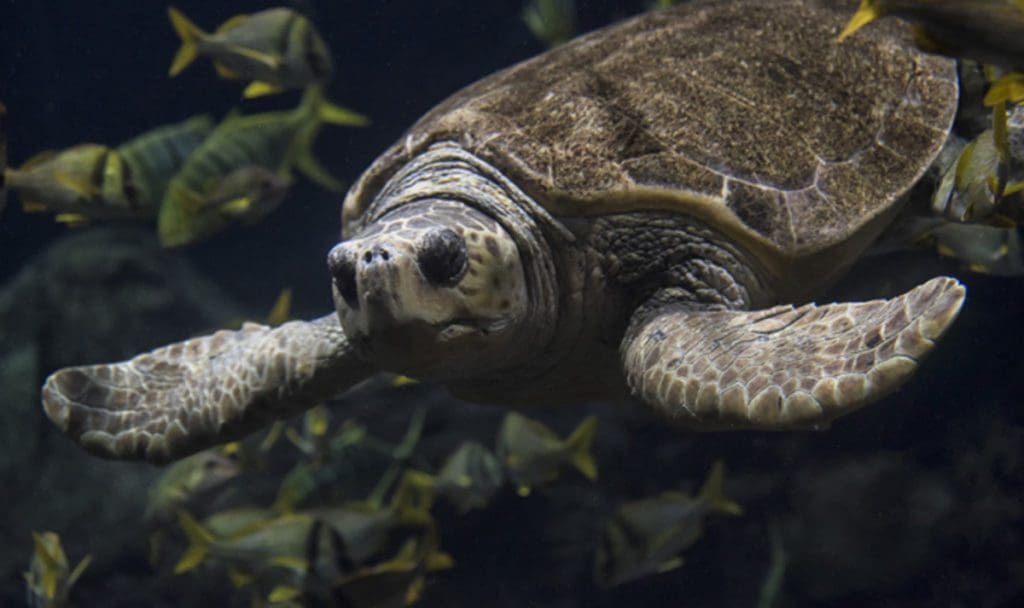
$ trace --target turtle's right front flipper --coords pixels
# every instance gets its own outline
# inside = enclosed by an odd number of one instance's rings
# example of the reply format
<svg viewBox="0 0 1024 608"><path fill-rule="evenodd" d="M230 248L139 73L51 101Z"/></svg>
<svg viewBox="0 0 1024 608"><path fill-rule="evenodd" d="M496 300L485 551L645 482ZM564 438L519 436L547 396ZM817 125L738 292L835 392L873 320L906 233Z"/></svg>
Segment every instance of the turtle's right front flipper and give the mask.
<svg viewBox="0 0 1024 608"><path fill-rule="evenodd" d="M274 420L295 414L337 394L373 373L373 369L355 356L334 314L310 322L294 321L275 328L249 323L236 331L224 331L166 346L121 363L65 368L49 376L42 390L43 407L51 420L88 450L103 457L167 462L244 435Z"/></svg>

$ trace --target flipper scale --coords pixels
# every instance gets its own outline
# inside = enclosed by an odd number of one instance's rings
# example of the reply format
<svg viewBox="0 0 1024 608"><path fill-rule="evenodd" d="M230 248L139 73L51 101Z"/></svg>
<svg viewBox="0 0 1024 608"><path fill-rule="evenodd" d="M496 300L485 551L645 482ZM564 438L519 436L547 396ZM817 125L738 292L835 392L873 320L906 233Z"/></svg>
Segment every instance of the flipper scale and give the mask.
<svg viewBox="0 0 1024 608"><path fill-rule="evenodd" d="M43 407L51 420L90 451L104 457L147 460L158 463L174 460L216 444L235 439L277 418L290 416L334 395L369 375L371 368L354 356L334 314L311 322L294 321L275 328L250 323L235 331L223 331L166 346L121 363L75 367L58 370L47 379L42 391Z"/></svg>
<svg viewBox="0 0 1024 608"><path fill-rule="evenodd" d="M854 410L891 392L906 380L958 313L965 294L963 286L953 279L940 276L894 299L822 305L783 306L764 311L695 311L669 306L634 324L623 345L623 360L631 390L638 398L687 425L707 429L736 428L782 429L826 426L834 418Z"/></svg>

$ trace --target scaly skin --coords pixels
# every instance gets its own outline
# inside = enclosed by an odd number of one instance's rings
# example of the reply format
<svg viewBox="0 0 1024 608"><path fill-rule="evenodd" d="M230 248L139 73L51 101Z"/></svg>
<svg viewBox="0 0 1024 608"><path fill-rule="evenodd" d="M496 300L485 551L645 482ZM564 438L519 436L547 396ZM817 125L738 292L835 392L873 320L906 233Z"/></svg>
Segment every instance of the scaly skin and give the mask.
<svg viewBox="0 0 1024 608"><path fill-rule="evenodd" d="M51 420L89 451L106 458L143 459L156 463L172 461L217 444L238 438L279 418L298 413L337 394L371 374L373 369L355 358L334 314L310 322L294 321L275 328L249 323L237 331L224 331L159 348L122 363L65 368L48 377L42 391L43 407Z"/></svg>
<svg viewBox="0 0 1024 608"><path fill-rule="evenodd" d="M678 422L703 429L728 428L786 429L824 427L831 420L887 395L905 381L959 312L965 296L964 287L952 278L937 277L896 298L858 303L774 307L768 310L699 312L673 309L672 304L636 323L623 343L622 354L628 381L636 396Z"/></svg>

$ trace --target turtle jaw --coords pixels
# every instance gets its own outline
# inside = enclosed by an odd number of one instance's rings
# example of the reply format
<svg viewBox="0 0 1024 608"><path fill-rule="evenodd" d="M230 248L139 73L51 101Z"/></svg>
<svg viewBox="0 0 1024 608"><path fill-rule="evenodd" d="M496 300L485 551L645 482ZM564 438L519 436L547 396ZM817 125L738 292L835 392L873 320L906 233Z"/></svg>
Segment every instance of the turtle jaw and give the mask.
<svg viewBox="0 0 1024 608"><path fill-rule="evenodd" d="M444 380L498 368L516 340L516 329L525 323L528 305L525 274L516 243L495 219L464 204L450 201L424 201L403 206L372 223L360 234L335 246L328 255L336 310L348 338L363 358L382 368L418 378Z"/></svg>

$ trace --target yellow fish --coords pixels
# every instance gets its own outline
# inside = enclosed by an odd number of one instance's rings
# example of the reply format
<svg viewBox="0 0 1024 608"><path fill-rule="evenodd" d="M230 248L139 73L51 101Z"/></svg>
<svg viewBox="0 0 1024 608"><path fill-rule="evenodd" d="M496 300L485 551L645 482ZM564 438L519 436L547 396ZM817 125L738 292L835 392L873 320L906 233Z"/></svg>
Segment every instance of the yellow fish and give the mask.
<svg viewBox="0 0 1024 608"><path fill-rule="evenodd" d="M274 8L251 14L236 15L224 23L212 35L202 31L172 6L168 10L172 25L183 42L171 65L170 76L176 76L200 55L209 56L213 61L219 75L226 78L254 81L243 92L244 97L254 97L329 81L332 73L332 61L326 43L309 20L291 9Z"/></svg>
<svg viewBox="0 0 1024 608"><path fill-rule="evenodd" d="M474 441L467 441L460 445L445 461L437 475L431 479L437 493L444 497L462 513L486 507L504 483L504 472L498 459L489 449Z"/></svg>
<svg viewBox="0 0 1024 608"><path fill-rule="evenodd" d="M314 522L313 518L303 514L287 514L269 519L254 518L249 525L237 527L230 533L218 536L187 512L183 510L178 512L179 523L190 544L173 570L177 574L188 572L210 558L223 563L231 569L236 583L243 582L245 574L258 572L280 565L285 567L293 561L305 557L307 536ZM244 516L249 517L252 513L246 512Z"/></svg>
<svg viewBox="0 0 1024 608"><path fill-rule="evenodd" d="M678 554L701 537L705 516L714 513L737 515L742 513L741 507L724 496L724 467L721 462L715 462L697 498L675 491L666 492L654 497L627 503L618 510L606 528L596 556L594 571L595 582L602 587L609 587L675 568L683 563Z"/></svg>
<svg viewBox="0 0 1024 608"><path fill-rule="evenodd" d="M130 172L130 186L138 190L138 197L147 208L151 209L154 218L168 183L189 156L213 130L213 122L209 115L199 115L179 122L152 129L121 144L115 149Z"/></svg>
<svg viewBox="0 0 1024 608"><path fill-rule="evenodd" d="M117 151L100 144L88 143L74 146L59 152L43 152L32 158L17 169L6 169L5 174L6 186L18 192L25 213L48 212L55 213L57 221L75 224L91 219L109 219L144 218L153 215L153 209L145 204L130 185L125 163Z"/></svg>
<svg viewBox="0 0 1024 608"><path fill-rule="evenodd" d="M968 269L975 272L1000 276L1024 276L1024 249L1019 228L970 224L948 223L931 231L928 236L928 240L933 243L940 255L951 257L964 262Z"/></svg>
<svg viewBox="0 0 1024 608"><path fill-rule="evenodd" d="M1011 197L1024 191L1024 176L1019 168L1024 160L1024 108L1017 106L1009 115L1004 111L997 111L993 113L994 128L986 130L962 149L955 164L946 171L933 195L932 210L952 221L983 221L1002 211Z"/></svg>
<svg viewBox="0 0 1024 608"><path fill-rule="evenodd" d="M89 554L81 560L74 569L71 570L58 533L48 531L41 533L33 533L34 551L29 570L23 573L26 583L26 588L29 604L35 608L60 608L68 606L68 595L71 588L91 562L92 558Z"/></svg>
<svg viewBox="0 0 1024 608"><path fill-rule="evenodd" d="M587 478L593 480L597 478L597 468L590 451L598 420L592 416L587 417L566 439L560 439L550 428L539 422L513 412L506 415L498 434L496 451L499 462L505 467L508 477L521 495L528 495L532 487L555 479L564 466L572 464Z"/></svg>
<svg viewBox="0 0 1024 608"><path fill-rule="evenodd" d="M7 185L18 192L25 212L51 212L62 223L79 224L94 220L155 218L167 184L189 155L213 129L209 117L197 116L184 121L150 130L113 149L104 145L93 143L80 144L59 152L42 152L26 162L22 167L5 171Z"/></svg>
<svg viewBox="0 0 1024 608"><path fill-rule="evenodd" d="M241 473L241 468L236 458L224 453L220 447L195 454L169 465L149 489L145 515L146 519L152 521L170 521L178 510L187 506L196 498L224 485L228 481Z"/></svg>
<svg viewBox="0 0 1024 608"><path fill-rule="evenodd" d="M1024 0L861 0L860 7L837 38L841 41L872 21L887 16L901 17L913 23L919 41L925 49L939 52L955 57L965 58L1010 69L1024 69Z"/></svg>
<svg viewBox="0 0 1024 608"><path fill-rule="evenodd" d="M418 602L426 585L426 574L454 567L454 561L450 555L440 550L436 527L432 527L420 538L412 538L406 541L391 558L376 564L355 568L341 560L345 567L336 567L333 575L306 576L302 582L302 588L292 585L280 585L274 588L267 599L273 605L286 605L303 606L307 605L344 606L355 608L404 608ZM311 562L320 559L323 543L311 544ZM339 562L335 555L330 561ZM334 545L344 547L340 541Z"/></svg>
<svg viewBox="0 0 1024 608"><path fill-rule="evenodd" d="M223 204L210 213L207 204L230 176L239 177L235 172L244 168L259 167L278 175L288 177L293 167L328 189L340 190L341 186L312 156L312 144L323 123L351 126L365 125L369 121L361 115L327 102L319 86L312 86L307 91L298 107L292 110L248 115L232 114L222 121L192 154L171 181L163 198L158 219L158 233L162 244L166 247L185 245L209 236L227 225L231 219L231 213L225 214ZM250 213L248 209L238 209L239 214ZM270 206L264 200L262 206Z"/></svg>

